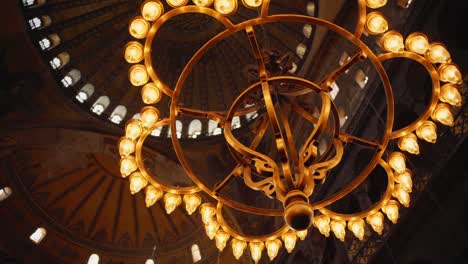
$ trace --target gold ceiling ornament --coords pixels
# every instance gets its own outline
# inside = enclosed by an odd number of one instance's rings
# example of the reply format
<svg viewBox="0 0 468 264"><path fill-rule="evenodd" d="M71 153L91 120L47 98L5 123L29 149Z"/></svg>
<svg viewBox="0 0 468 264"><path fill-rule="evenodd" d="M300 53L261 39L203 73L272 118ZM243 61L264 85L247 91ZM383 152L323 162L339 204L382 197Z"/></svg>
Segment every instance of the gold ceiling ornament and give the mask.
<svg viewBox="0 0 468 264"><path fill-rule="evenodd" d="M322 234L328 237L331 231L339 240L345 241L347 231L362 241L366 236L366 223L379 235L384 232L385 216L393 223L398 223L400 204L409 207L412 188L412 173L406 165L406 152L413 156L419 154L419 139L432 143L437 139L437 122L450 127L454 122L450 106L461 106L461 97L458 91L461 81L461 74L457 66L453 63L449 51L442 43L430 43L428 37L421 33L414 33L406 37L394 30L389 31L389 24L383 13L373 10L387 5L387 0L358 0L359 19L355 32L350 32L335 24L315 17L292 14L269 15L270 0L193 0L193 5L186 0L167 0L171 10L165 10L160 0L147 0L142 3L141 14L130 21L129 32L135 38L125 46L124 59L131 64L129 79L133 85L142 88L142 100L147 105L141 111L141 120L132 120L127 123L124 137L119 141L120 169L123 177L129 176L132 195L144 189L148 208L161 199L169 215L184 202L187 214L193 214L198 208L207 234L221 252L230 244L234 256L237 260L248 250L253 260L258 263L265 249L270 260L274 260L283 246L288 252L292 252L299 240L304 240L312 224ZM294 76L269 76L254 27L279 22L294 22L324 27L351 41L360 51L318 83ZM257 63L260 80L244 90L226 112L211 112L188 108L179 104L179 97L185 81L196 64L211 47L240 31L245 31ZM388 108L385 135L380 141L363 139L340 131L338 112L330 95L334 81L355 63L367 59L373 64L383 84ZM206 15L219 21L226 29L214 37L198 50L184 68L175 87L171 87L160 79L153 65L152 43L162 25L173 17L188 13L197 13ZM224 132L224 137L237 163L236 167L220 182L208 185L197 176L188 164L176 133L176 120L178 116L203 117L217 121ZM425 111L412 123L398 130L393 130L394 114L394 102L391 84L382 63L395 58L402 58L412 60L424 66L432 80L432 98ZM142 152L145 141L152 131L163 126L169 126L173 146L180 163L194 183L192 187L167 186L147 170L143 163ZM341 162L344 150L343 144L357 144L375 149L376 154L356 178L337 193L320 201L310 201L315 185L326 181L328 173ZM328 206L348 195L366 179L377 165L382 167L388 178L387 188L380 200L367 210L352 214L342 214L331 211ZM290 111L294 111L307 121L313 123L314 129L298 150L294 145L293 136L286 111L278 110L273 97L293 97L311 93L316 94L322 102L318 119L292 101L284 101ZM285 226L270 234L259 236L246 235L229 226L222 213L224 206L244 213L265 216L284 216ZM222 190L235 177L242 178L245 185L259 194L277 199L282 202L284 209L267 209L237 202L222 194ZM249 145L244 145L233 135L231 126L233 118L261 109L265 110L263 116L258 118L260 124L255 133L255 137ZM256 151L268 128L273 129L279 160ZM240 4L260 11L257 18L234 24L228 17L237 11ZM375 54L360 38L365 31L380 38L381 54ZM164 94L171 98L170 117L161 117L156 105ZM252 91L261 91L261 100L252 106L243 109L243 103ZM322 154L316 145L318 138L325 133L330 134L332 139ZM394 141L402 152L387 150L390 141ZM203 202L200 193L204 193L217 203ZM283 83L292 84L287 88L281 89ZM263 177L261 181L256 181L255 175ZM272 87L280 87L273 92Z"/></svg>

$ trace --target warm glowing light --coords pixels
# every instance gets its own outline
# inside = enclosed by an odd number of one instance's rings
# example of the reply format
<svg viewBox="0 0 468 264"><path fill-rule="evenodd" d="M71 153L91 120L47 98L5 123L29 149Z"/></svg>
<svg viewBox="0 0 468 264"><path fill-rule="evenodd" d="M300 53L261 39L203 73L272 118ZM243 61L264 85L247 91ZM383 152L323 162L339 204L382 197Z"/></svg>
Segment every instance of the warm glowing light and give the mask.
<svg viewBox="0 0 468 264"><path fill-rule="evenodd" d="M142 109L141 116L141 122L144 128L149 128L155 124L158 121L159 117L159 112L156 108L152 107L146 107Z"/></svg>
<svg viewBox="0 0 468 264"><path fill-rule="evenodd" d="M377 12L374 12L367 15L366 27L368 32L369 33L374 35L381 34L387 31L388 29L388 23L387 21L382 14Z"/></svg>
<svg viewBox="0 0 468 264"><path fill-rule="evenodd" d="M412 184L413 186L411 175L411 171L407 169L406 168L405 172L396 174L395 176L395 180L403 190L409 193L413 192L412 191Z"/></svg>
<svg viewBox="0 0 468 264"><path fill-rule="evenodd" d="M387 1L388 0L366 0L366 5L370 8L374 9L382 7L386 5Z"/></svg>
<svg viewBox="0 0 468 264"><path fill-rule="evenodd" d="M441 103L437 105L433 113L432 114L432 119L441 123L447 126L453 126L454 124L454 119L452 114L448 105L443 103Z"/></svg>
<svg viewBox="0 0 468 264"><path fill-rule="evenodd" d="M397 173L401 173L405 171L406 167L406 163L404 154L400 152L394 152L389 155L388 162L391 168L395 170Z"/></svg>
<svg viewBox="0 0 468 264"><path fill-rule="evenodd" d="M440 80L443 82L447 82L453 84L460 84L463 82L461 73L457 66L454 64L444 64L439 67L438 71L439 71Z"/></svg>
<svg viewBox="0 0 468 264"><path fill-rule="evenodd" d="M242 255L243 255L244 251L247 246L247 243L244 241L236 239L233 239L231 243L233 254L237 261L238 260L239 260Z"/></svg>
<svg viewBox="0 0 468 264"><path fill-rule="evenodd" d="M430 45L428 50L425 55L428 60L432 63L440 63L445 64L443 63L448 63L452 60L450 54L443 44L439 43L434 43Z"/></svg>
<svg viewBox="0 0 468 264"><path fill-rule="evenodd" d="M160 17L164 10L164 8L161 2L159 1L148 1L142 4L141 13L143 17L143 18L149 21L154 21L158 19Z"/></svg>
<svg viewBox="0 0 468 264"><path fill-rule="evenodd" d="M426 121L422 123L422 124L416 131L417 136L422 139L430 143L435 143L437 139L437 127L435 123L431 121Z"/></svg>
<svg viewBox="0 0 468 264"><path fill-rule="evenodd" d="M126 61L129 63L137 63L141 62L144 58L143 51L143 45L138 42L134 41L132 41L128 43L125 48L125 52L124 56Z"/></svg>
<svg viewBox="0 0 468 264"><path fill-rule="evenodd" d="M236 11L237 7L237 0L214 0L214 7L216 11L224 15L228 15L231 14Z"/></svg>
<svg viewBox="0 0 468 264"><path fill-rule="evenodd" d="M149 185L145 190L145 202L147 207L149 207L153 205L159 200L161 199L163 195L163 191L160 189L152 185Z"/></svg>
<svg viewBox="0 0 468 264"><path fill-rule="evenodd" d="M211 5L213 2L213 0L194 0L192 1L196 4L195 5L203 7L207 7Z"/></svg>
<svg viewBox="0 0 468 264"><path fill-rule="evenodd" d="M181 196L176 194L168 193L167 192L164 196L165 209L167 214L170 214L181 204L182 200Z"/></svg>
<svg viewBox="0 0 468 264"><path fill-rule="evenodd" d="M250 8L254 8L258 7L262 5L262 0L242 0L243 5Z"/></svg>
<svg viewBox="0 0 468 264"><path fill-rule="evenodd" d="M135 160L134 157L130 156L129 156L122 159L121 158L120 165L120 170L121 174L123 177L127 177L129 175L137 169L137 165Z"/></svg>
<svg viewBox="0 0 468 264"><path fill-rule="evenodd" d="M161 92L157 86L153 83L148 83L142 88L141 93L142 99L145 104L154 104L159 102L161 98Z"/></svg>
<svg viewBox="0 0 468 264"><path fill-rule="evenodd" d="M393 196L398 199L398 201L406 207L409 207L410 203L410 196L408 192L399 184L397 184L394 189L392 195Z"/></svg>
<svg viewBox="0 0 468 264"><path fill-rule="evenodd" d="M137 86L141 86L145 84L149 81L149 76L144 65L138 64L133 66L132 66L129 71L129 79L132 85Z"/></svg>
<svg viewBox="0 0 468 264"><path fill-rule="evenodd" d="M255 263L258 263L261 258L263 249L264 249L264 243L262 242L250 242L249 245L249 247L252 259Z"/></svg>
<svg viewBox="0 0 468 264"><path fill-rule="evenodd" d="M278 253L282 246L282 244L280 240L279 239L275 239L273 240L269 240L265 242L265 244L270 261L272 261L277 257Z"/></svg>
<svg viewBox="0 0 468 264"><path fill-rule="evenodd" d="M451 105L459 107L462 105L462 98L457 88L457 87L452 84L445 84L441 89L441 93L440 100L443 102L449 103Z"/></svg>
<svg viewBox="0 0 468 264"><path fill-rule="evenodd" d="M126 137L131 139L134 140L138 138L141 134L142 132L142 128L140 122L137 120L131 120L126 126Z"/></svg>
<svg viewBox="0 0 468 264"><path fill-rule="evenodd" d="M189 215L192 215L196 210L201 203L201 197L195 194L185 194L183 200L185 204L185 208Z"/></svg>
<svg viewBox="0 0 468 264"><path fill-rule="evenodd" d="M398 146L401 150L406 151L412 154L416 155L420 154L420 152L417 137L413 133L409 133L411 134L408 134L399 139L398 144Z"/></svg>
<svg viewBox="0 0 468 264"><path fill-rule="evenodd" d="M216 232L215 238L216 246L220 252L222 252L226 246L228 239L229 241L230 235L224 231L220 229Z"/></svg>
<svg viewBox="0 0 468 264"><path fill-rule="evenodd" d="M138 39L142 39L145 38L150 28L150 25L148 21L141 17L135 17L131 22L129 26L129 31L132 36Z"/></svg>
<svg viewBox="0 0 468 264"><path fill-rule="evenodd" d="M399 203L393 200L389 200L386 205L382 207L382 210L387 216L392 223L396 224L398 220L399 216Z"/></svg>
<svg viewBox="0 0 468 264"><path fill-rule="evenodd" d="M306 237L308 232L307 230L303 230L301 231L296 231L296 235L300 238L301 241L305 240Z"/></svg>
<svg viewBox="0 0 468 264"><path fill-rule="evenodd" d="M403 36L399 33L394 31L390 31L390 32L385 33L381 39L381 44L384 49L385 50L389 52L400 53L404 51L404 43Z"/></svg>
<svg viewBox="0 0 468 264"><path fill-rule="evenodd" d="M331 229L337 238L344 242L345 237L346 233L346 222L343 220L332 220L330 224Z"/></svg>
<svg viewBox="0 0 468 264"><path fill-rule="evenodd" d="M220 224L213 218L212 217L211 221L206 224L205 225L205 229L206 233L210 240L213 240L215 237L218 230L220 226Z"/></svg>
<svg viewBox="0 0 468 264"><path fill-rule="evenodd" d="M167 3L172 7L178 7L183 6L187 4L188 0L166 0Z"/></svg>
<svg viewBox="0 0 468 264"><path fill-rule="evenodd" d="M327 237L329 237L330 233L330 219L328 216L324 215L320 215L316 217L315 217L313 221L314 226L324 235Z"/></svg>
<svg viewBox="0 0 468 264"><path fill-rule="evenodd" d="M122 138L119 143L119 152L121 156L127 156L135 152L135 143L132 139L128 138Z"/></svg>
<svg viewBox="0 0 468 264"><path fill-rule="evenodd" d="M376 232L380 235L382 235L383 230L384 226L383 222L384 218L383 214L379 212L377 212L375 213L366 217L366 221L373 229Z"/></svg>
<svg viewBox="0 0 468 264"><path fill-rule="evenodd" d="M426 53L429 48L429 42L427 36L421 33L412 33L407 37L406 42L406 48L411 51L422 55L426 54Z"/></svg>
<svg viewBox="0 0 468 264"><path fill-rule="evenodd" d="M363 240L365 232L365 223L363 219L355 219L357 220L352 220L348 222L348 229L353 232L353 233L359 240Z"/></svg>
<svg viewBox="0 0 468 264"><path fill-rule="evenodd" d="M200 215L201 213L203 223L207 224L207 223L211 221L211 219L215 216L216 212L216 208L211 204L207 203L205 203L200 206Z"/></svg>
<svg viewBox="0 0 468 264"><path fill-rule="evenodd" d="M136 194L137 193L145 187L148 183L146 179L144 177L140 172L135 172L130 175L130 191L132 195Z"/></svg>
<svg viewBox="0 0 468 264"><path fill-rule="evenodd" d="M290 253L294 250L296 243L297 239L297 235L292 231L287 231L282 237L282 238L284 242L285 248L287 249L288 253Z"/></svg>

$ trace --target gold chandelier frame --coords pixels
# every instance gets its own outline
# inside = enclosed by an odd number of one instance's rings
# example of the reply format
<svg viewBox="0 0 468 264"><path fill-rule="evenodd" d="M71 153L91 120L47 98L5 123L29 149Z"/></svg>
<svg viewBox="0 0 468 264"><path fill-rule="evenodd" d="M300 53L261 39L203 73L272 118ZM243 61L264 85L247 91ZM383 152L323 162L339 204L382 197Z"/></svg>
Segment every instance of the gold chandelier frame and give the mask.
<svg viewBox="0 0 468 264"><path fill-rule="evenodd" d="M216 240L217 247L221 252L230 238L234 255L238 259L248 244L253 261L258 261L265 246L271 260L275 258L282 245L280 237L289 253L294 249L297 238L304 239L310 224L298 227L293 220L306 216L321 233L328 237L330 230L343 241L347 227L358 239L363 239L366 221L376 233L382 234L384 220L381 211L394 223L398 220L399 205L409 206L409 194L411 190L411 171L406 168L405 155L401 152L393 152L384 160L390 140L397 140L400 150L419 155L418 140L414 133L426 141L433 143L436 126L430 119L446 125L454 125L448 104L460 106L458 91L447 88L452 96L441 94L441 81L456 88L461 84L461 75L445 47L439 43L429 44L427 37L421 33L412 33L405 41L399 32L389 30L383 13L367 11L376 8L372 0L358 0L358 21L354 34L333 23L314 17L291 14L269 15L270 0L259 1L262 5L248 6L252 1L241 1L246 7L260 9L259 17L235 24L227 16L237 10L237 0L214 0L214 9L210 8L213 1L194 0L195 5L186 5L188 1L176 5L168 0L169 5L174 8L164 14L160 0L148 0L142 3L142 17L135 17L129 25L130 33L137 39L146 39L143 45L137 43L138 58L127 56L128 47L136 43L131 41L126 47L125 57L132 66L129 73L130 81L136 86L152 84L159 96L141 110L142 120L130 120L126 126L126 134L119 142L122 177L130 176L130 188L133 194L146 187L146 202L149 207L163 196L167 212L171 213L184 200L188 213L192 214L201 205L201 198L197 193L204 192L217 202L217 206L205 202L199 209L209 237ZM256 38L254 26L280 22L293 22L320 26L336 33L353 43L360 51L342 65L330 73L317 84L297 76L269 76L262 55L262 50ZM259 81L246 88L238 97L227 112L204 111L178 105L178 100L186 79L198 62L208 50L223 40L242 30L246 33L258 66ZM370 60L382 81L386 96L387 114L385 134L379 143L341 132L339 127L337 110L329 95L332 83L354 64L365 59ZM193 56L184 68L173 90L160 79L152 62L152 44L159 30L166 22L177 15L195 13L209 15L227 28L205 43ZM232 155L239 164L222 180L211 189L194 173L186 160L177 135L176 118L183 115L214 120L223 128L225 138ZM393 131L394 113L394 101L392 87L382 63L395 58L408 59L419 63L426 69L432 79L432 98L424 113L404 128ZM145 141L152 131L163 126L170 126L172 144L181 165L195 185L188 187L167 186L145 168L142 155ZM333 195L321 201L309 203L316 181L325 181L327 172L340 163L344 150L343 143L359 144L376 150L374 157L353 181ZM364 182L377 165L382 166L388 177L387 188L380 201L364 211L352 214L340 214L325 208L346 196ZM315 125L314 129L300 151L296 151L286 110L276 111L272 95L274 89L276 93L293 97L313 93L318 94L322 101L321 115L317 119L291 100L287 102L289 109ZM242 234L227 224L222 213L224 205L249 214L268 216L284 216L287 224L271 234L256 236ZM260 208L238 202L223 196L220 192L234 177L242 177L249 188L262 192L269 197L273 195L284 204L285 210ZM234 117L243 115L266 107L266 113L250 146L243 145L232 133L231 123ZM281 158L281 165L255 150L269 127L274 131L276 147ZM383 51L377 55L360 39L364 32L379 36ZM313 143L324 132L332 134L334 140L320 158ZM171 98L170 117L160 120L159 111L153 105L159 101L162 93ZM262 91L263 103L240 109L244 97L256 88ZM149 3L160 5L159 16L153 19L145 18L144 7ZM216 2L235 1L235 8L228 14L223 14ZM251 172L254 168L258 174L272 175L259 182L252 181ZM277 83L288 83L302 88L289 89L272 88ZM136 34L134 20L147 27L143 34ZM373 18L381 21L380 28L374 28ZM304 165L306 159L313 159L312 165ZM329 117L333 117L332 125L328 124ZM314 212L321 213L314 218ZM139 64L144 58L144 65Z"/></svg>

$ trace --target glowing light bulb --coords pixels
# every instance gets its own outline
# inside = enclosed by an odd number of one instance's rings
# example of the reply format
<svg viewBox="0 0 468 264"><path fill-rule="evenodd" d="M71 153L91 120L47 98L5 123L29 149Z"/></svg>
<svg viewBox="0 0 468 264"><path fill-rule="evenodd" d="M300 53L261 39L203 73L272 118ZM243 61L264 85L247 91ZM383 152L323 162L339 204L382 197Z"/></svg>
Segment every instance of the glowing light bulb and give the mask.
<svg viewBox="0 0 468 264"><path fill-rule="evenodd" d="M418 143L416 135L412 134L414 133L409 133L411 134L406 135L399 139L398 144L398 146L401 150L406 151L409 153L416 155L420 154L419 146Z"/></svg>
<svg viewBox="0 0 468 264"><path fill-rule="evenodd" d="M131 139L134 140L138 138L141 134L142 132L142 128L140 122L137 120L131 120L126 126L126 137Z"/></svg>
<svg viewBox="0 0 468 264"><path fill-rule="evenodd" d="M348 229L353 232L353 233L359 240L363 240L365 232L365 227L364 229L365 223L363 219L355 219L357 220L352 220L348 222Z"/></svg>
<svg viewBox="0 0 468 264"><path fill-rule="evenodd" d="M228 15L231 14L236 11L237 7L237 0L214 0L214 7L216 11L224 15Z"/></svg>
<svg viewBox="0 0 468 264"><path fill-rule="evenodd" d="M226 246L228 239L229 241L230 235L224 231L220 229L216 232L215 238L216 246L220 252L222 252Z"/></svg>
<svg viewBox="0 0 468 264"><path fill-rule="evenodd" d="M381 13L375 12L373 12L367 15L366 27L368 32L368 33L374 35L381 34L387 31L388 29L388 23L387 21Z"/></svg>
<svg viewBox="0 0 468 264"><path fill-rule="evenodd" d="M412 191L412 184L413 186L411 175L411 171L407 169L406 168L405 172L396 174L395 177L395 181L400 185L403 190L409 193L413 192Z"/></svg>
<svg viewBox="0 0 468 264"><path fill-rule="evenodd" d="M145 190L145 202L147 207L149 207L153 205L159 200L161 199L163 195L163 191L160 189L152 185L149 185Z"/></svg>
<svg viewBox="0 0 468 264"><path fill-rule="evenodd" d="M428 60L432 63L440 63L445 64L443 63L448 63L452 60L450 54L443 44L439 43L434 43L429 46L429 47L425 55Z"/></svg>
<svg viewBox="0 0 468 264"><path fill-rule="evenodd" d="M261 258L263 249L264 249L264 243L262 242L250 242L249 245L249 247L252 259L255 263L258 263Z"/></svg>
<svg viewBox="0 0 468 264"><path fill-rule="evenodd" d="M192 215L196 210L201 203L201 199L198 195L194 194L185 194L183 200L185 204L185 208L189 215Z"/></svg>
<svg viewBox="0 0 468 264"><path fill-rule="evenodd" d="M279 239L276 239L272 240L267 240L265 243L265 244L270 261L273 261L277 256L279 251L282 246L282 244L280 240Z"/></svg>
<svg viewBox="0 0 468 264"><path fill-rule="evenodd" d="M404 51L404 45L403 36L399 33L394 31L390 31L390 32L385 33L383 37L381 39L381 44L384 49L385 50L389 52L400 53Z"/></svg>
<svg viewBox="0 0 468 264"><path fill-rule="evenodd" d="M291 253L294 249L296 245L297 237L297 235L292 231L287 231L282 237L282 238L284 242L285 248L286 248L288 253Z"/></svg>
<svg viewBox="0 0 468 264"><path fill-rule="evenodd" d="M437 139L437 128L436 124L431 121L426 121L422 123L422 124L416 131L417 136L422 139L430 143L435 143Z"/></svg>
<svg viewBox="0 0 468 264"><path fill-rule="evenodd" d="M402 173L404 172L406 168L405 157L403 153L399 152L394 152L389 155L388 162L391 168L395 170L398 173Z"/></svg>
<svg viewBox="0 0 468 264"><path fill-rule="evenodd" d="M374 9L382 7L386 5L387 1L388 0L366 0L366 5L370 8Z"/></svg>
<svg viewBox="0 0 468 264"><path fill-rule="evenodd" d="M301 241L305 240L306 236L307 236L308 232L307 230L304 230L300 231L296 231L296 235L300 238Z"/></svg>
<svg viewBox="0 0 468 264"><path fill-rule="evenodd" d="M410 203L410 196L408 192L399 184L397 184L394 189L392 195L393 196L398 199L398 201L406 207L409 207Z"/></svg>
<svg viewBox="0 0 468 264"><path fill-rule="evenodd" d="M121 156L127 156L135 152L135 143L132 139L128 138L122 138L119 142L119 152Z"/></svg>
<svg viewBox="0 0 468 264"><path fill-rule="evenodd" d="M141 62L144 58L143 49L143 45L138 42L134 41L130 41L127 45L126 44L124 56L126 61L129 63L137 63Z"/></svg>
<svg viewBox="0 0 468 264"><path fill-rule="evenodd" d="M382 235L383 230L384 226L383 222L384 218L383 214L379 212L377 212L373 214L366 217L366 221L373 229L376 232L380 235Z"/></svg>
<svg viewBox="0 0 468 264"><path fill-rule="evenodd" d="M145 84L149 81L149 76L144 65L139 64L135 64L137 65L132 66L129 71L129 79L132 85L137 86L141 86Z"/></svg>
<svg viewBox="0 0 468 264"><path fill-rule="evenodd" d="M148 183L146 179L144 177L140 172L135 172L130 175L130 191L132 195L136 194L137 193L145 187Z"/></svg>
<svg viewBox="0 0 468 264"><path fill-rule="evenodd" d="M459 107L462 105L462 98L456 86L455 86L451 84L445 84L441 89L441 93L440 100L443 102L449 103L451 105Z"/></svg>
<svg viewBox="0 0 468 264"><path fill-rule="evenodd" d="M154 104L159 102L161 98L161 92L157 86L153 83L148 83L142 88L141 93L142 99L145 104Z"/></svg>
<svg viewBox="0 0 468 264"><path fill-rule="evenodd" d="M216 213L216 209L213 205L208 203L205 203L200 206L200 213L202 217L202 221L206 224L210 222L213 217L214 217Z"/></svg>
<svg viewBox="0 0 468 264"><path fill-rule="evenodd" d="M327 237L329 237L330 233L330 219L328 216L324 215L320 215L316 217L315 217L313 221L314 226L324 235Z"/></svg>
<svg viewBox="0 0 468 264"><path fill-rule="evenodd" d="M346 233L346 222L343 220L332 220L330 224L331 229L337 238L344 242L345 237Z"/></svg>
<svg viewBox="0 0 468 264"><path fill-rule="evenodd" d="M142 39L145 38L149 30L150 26L149 22L144 19L140 17L135 17L131 22L129 27L129 31L132 36L138 39Z"/></svg>
<svg viewBox="0 0 468 264"><path fill-rule="evenodd" d="M141 13L144 19L148 20L149 21L154 21L158 19L162 14L164 10L164 8L161 2L159 1L148 1L144 3L143 4L141 8Z"/></svg>
<svg viewBox="0 0 468 264"><path fill-rule="evenodd" d="M421 33L412 33L407 37L406 42L406 48L411 51L422 55L426 54L426 53L429 48L429 42L427 36Z"/></svg>
<svg viewBox="0 0 468 264"><path fill-rule="evenodd" d="M231 243L233 254L237 261L238 260L239 260L242 255L243 255L244 251L247 246L247 243L244 241L236 239L233 239Z"/></svg>
<svg viewBox="0 0 468 264"><path fill-rule="evenodd" d="M242 0L243 5L250 8L255 8L261 6L263 1L261 0Z"/></svg>
<svg viewBox="0 0 468 264"><path fill-rule="evenodd" d="M220 226L218 222L214 219L212 217L211 221L206 224L205 225L205 229L206 233L210 240L213 240L215 237L218 230Z"/></svg>
<svg viewBox="0 0 468 264"><path fill-rule="evenodd" d="M440 80L443 82L447 82L453 84L460 84L463 82L461 73L457 66L454 64L444 64L439 67L438 71L439 71Z"/></svg>
<svg viewBox="0 0 468 264"><path fill-rule="evenodd" d="M382 207L382 210L387 216L392 223L396 224L398 220L399 216L399 203L393 200L389 200L387 203L387 204Z"/></svg>
<svg viewBox="0 0 468 264"><path fill-rule="evenodd" d="M176 194L168 193L167 192L164 196L165 208L167 214L170 214L181 204L182 200L181 196Z"/></svg>
<svg viewBox="0 0 468 264"><path fill-rule="evenodd" d="M188 0L167 0L166 2L172 7L174 8L177 7L183 6L187 4Z"/></svg>
<svg viewBox="0 0 468 264"><path fill-rule="evenodd" d="M122 176L125 177L126 177L136 170L137 168L136 162L134 157L130 156L128 156L120 160L120 171Z"/></svg>
<svg viewBox="0 0 468 264"><path fill-rule="evenodd" d="M159 117L159 112L156 108L147 106L142 109L141 116L141 122L144 128L149 128L155 124L158 121Z"/></svg>
<svg viewBox="0 0 468 264"><path fill-rule="evenodd" d="M454 124L454 119L452 114L448 105L443 103L441 103L437 105L434 111L431 116L433 117L431 118L447 126L453 126Z"/></svg>
<svg viewBox="0 0 468 264"><path fill-rule="evenodd" d="M203 7L207 7L211 5L213 2L213 0L194 0L192 1L196 4L195 5Z"/></svg>

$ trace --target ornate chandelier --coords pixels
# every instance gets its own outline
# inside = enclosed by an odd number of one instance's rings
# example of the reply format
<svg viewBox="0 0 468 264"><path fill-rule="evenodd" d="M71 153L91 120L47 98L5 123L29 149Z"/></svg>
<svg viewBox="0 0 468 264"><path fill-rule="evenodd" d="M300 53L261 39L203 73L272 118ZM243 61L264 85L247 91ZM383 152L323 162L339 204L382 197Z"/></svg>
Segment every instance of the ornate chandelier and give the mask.
<svg viewBox="0 0 468 264"><path fill-rule="evenodd" d="M347 229L360 240L364 239L366 222L378 235L383 233L385 214L392 223L398 222L400 204L409 207L412 188L412 174L406 165L406 154L419 155L419 139L435 144L437 137L437 123L452 127L454 120L449 105L461 106L462 100L457 88L462 82L461 74L444 45L436 42L430 43L428 37L421 33L413 33L405 38L398 32L390 30L384 14L373 10L386 6L387 0L358 0L359 19L355 32L350 32L335 24L318 18L293 14L269 15L270 0L242 0L243 6L259 10L259 16L234 25L228 16L235 13L239 4L236 0L193 0L194 5L187 5L189 0L166 0L171 10L164 10L164 6L159 0L148 0L141 4L141 15L132 19L128 30L135 39L125 46L125 60L132 65L129 71L130 83L141 88L142 100L147 105L141 109L141 119L127 122L125 135L119 142L121 176L130 178L130 192L134 194L144 189L148 208L162 198L168 215L183 203L189 215L199 209L208 237L215 240L217 248L222 251L229 241L235 258L239 259L247 248L255 262L259 261L265 248L270 260L274 259L283 245L289 253L294 249L297 239L304 239L312 225L328 238L330 231L343 242ZM264 52L258 40L255 27L279 22L295 22L323 27L353 43L359 51L317 83L297 76L270 74ZM212 48L237 32L246 32L257 66L258 79L241 93L226 112L198 110L180 105L180 95L188 76L202 57ZM333 83L353 65L362 60L370 60L383 84L388 110L384 137L379 141L369 140L345 133L340 128L338 111L332 99ZM188 13L199 13L217 20L226 28L203 45L188 62L179 77L175 87L170 87L161 80L153 66L151 46L163 24L174 17ZM219 182L208 184L195 173L188 162L176 133L176 118L182 116L211 119L219 123L231 154L238 165ZM382 63L397 58L409 59L423 65L432 79L432 99L424 112L413 123L394 131L394 99L390 80ZM194 183L192 187L168 186L145 168L142 155L145 142L152 130L169 125L173 147L181 165ZM310 200L316 186L332 179L328 179L329 172L340 164L345 153L344 144L356 144L375 150L375 154L358 176L336 193L319 201ZM379 201L364 211L351 214L342 214L330 210L329 206L348 195L365 181L377 166L382 167L388 178L386 191ZM229 207L244 213L265 216L284 216L285 226L268 235L258 236L246 235L229 226L222 213L223 207ZM220 193L234 178L240 178L246 186L261 195L279 200L284 205L282 210L261 208L235 201ZM248 143L241 141L233 133L232 119L255 111L260 113L254 139ZM292 131L288 111L294 112L314 126L296 147L298 141ZM320 113L317 117L299 104L295 98L312 93L320 99ZM376 54L362 40L363 33L379 36L382 52ZM258 147L270 128L275 154L259 152ZM164 95L171 98L170 117L161 117L156 105ZM322 151L317 144L324 135L330 138L329 143ZM202 203L201 191L218 203ZM390 151L393 141L401 151Z"/></svg>

